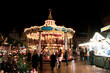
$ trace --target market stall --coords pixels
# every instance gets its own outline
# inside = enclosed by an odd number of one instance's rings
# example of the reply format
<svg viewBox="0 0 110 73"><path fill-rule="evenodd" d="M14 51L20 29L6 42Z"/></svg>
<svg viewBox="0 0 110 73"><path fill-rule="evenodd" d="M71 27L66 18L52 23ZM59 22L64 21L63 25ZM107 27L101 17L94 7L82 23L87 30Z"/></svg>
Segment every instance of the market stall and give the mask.
<svg viewBox="0 0 110 73"><path fill-rule="evenodd" d="M88 47L90 53L91 50L94 50L95 54L95 60L94 58L95 62L94 65L95 63L95 65L103 68L110 69L110 38L108 37L106 38L102 36L102 35L97 32L96 32L92 39L90 39L90 42L84 43L83 44L79 44L79 46L83 46Z"/></svg>

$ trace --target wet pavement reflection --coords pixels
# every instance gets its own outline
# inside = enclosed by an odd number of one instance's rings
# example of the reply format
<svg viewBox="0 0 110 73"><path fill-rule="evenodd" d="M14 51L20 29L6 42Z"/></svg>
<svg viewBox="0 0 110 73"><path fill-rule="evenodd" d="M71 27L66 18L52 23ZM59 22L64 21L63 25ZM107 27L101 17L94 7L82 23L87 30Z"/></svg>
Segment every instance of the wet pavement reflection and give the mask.
<svg viewBox="0 0 110 73"><path fill-rule="evenodd" d="M79 60L71 60L73 61L69 61L69 65L67 67L66 64L67 63L63 62L62 61L61 65L60 69L57 69L56 66L52 72L49 62L43 64L43 70L38 70L38 73L110 73L110 70L103 69L95 66L93 65L84 64L84 63Z"/></svg>

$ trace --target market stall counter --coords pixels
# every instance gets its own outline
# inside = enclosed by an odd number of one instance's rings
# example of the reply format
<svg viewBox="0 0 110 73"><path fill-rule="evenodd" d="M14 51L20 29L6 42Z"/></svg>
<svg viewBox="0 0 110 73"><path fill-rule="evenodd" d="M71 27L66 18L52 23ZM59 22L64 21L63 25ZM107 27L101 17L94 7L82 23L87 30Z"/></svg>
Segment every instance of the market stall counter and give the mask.
<svg viewBox="0 0 110 73"><path fill-rule="evenodd" d="M107 56L95 55L95 65L99 67L105 68L106 69L110 69L110 56Z"/></svg>

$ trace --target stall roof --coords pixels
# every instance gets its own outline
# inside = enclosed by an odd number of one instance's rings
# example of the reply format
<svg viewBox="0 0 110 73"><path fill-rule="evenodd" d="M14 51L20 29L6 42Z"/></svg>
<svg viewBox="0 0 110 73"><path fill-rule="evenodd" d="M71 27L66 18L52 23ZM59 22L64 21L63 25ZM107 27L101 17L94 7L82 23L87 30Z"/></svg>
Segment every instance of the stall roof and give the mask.
<svg viewBox="0 0 110 73"><path fill-rule="evenodd" d="M96 32L93 37L91 40L90 38L90 42L86 42L86 43L79 44L79 46L81 46L92 45L90 44L96 43L102 40L103 41L105 41L109 46L110 44L108 36L109 37L110 37L110 33L102 33ZM93 44L95 45L97 44ZM103 34L103 35L102 36L102 34Z"/></svg>
<svg viewBox="0 0 110 73"><path fill-rule="evenodd" d="M110 32L104 32L100 33L103 37L108 38L110 38Z"/></svg>
<svg viewBox="0 0 110 73"><path fill-rule="evenodd" d="M97 41L104 40L106 38L104 37L98 32L96 32L93 37L90 41Z"/></svg>

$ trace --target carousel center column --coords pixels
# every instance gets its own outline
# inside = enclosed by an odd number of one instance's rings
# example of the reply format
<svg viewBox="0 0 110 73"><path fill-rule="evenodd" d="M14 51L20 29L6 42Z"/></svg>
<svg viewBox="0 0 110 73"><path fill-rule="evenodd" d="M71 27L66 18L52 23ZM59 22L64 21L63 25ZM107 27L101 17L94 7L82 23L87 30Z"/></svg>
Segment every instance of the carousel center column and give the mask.
<svg viewBox="0 0 110 73"><path fill-rule="evenodd" d="M40 57L41 49L41 32L43 31L39 31L39 39L38 48L39 52L38 54Z"/></svg>
<svg viewBox="0 0 110 73"><path fill-rule="evenodd" d="M68 65L68 53L67 49L68 41L67 33L66 31L64 35L65 39L64 38L65 42L65 57L66 65Z"/></svg>

